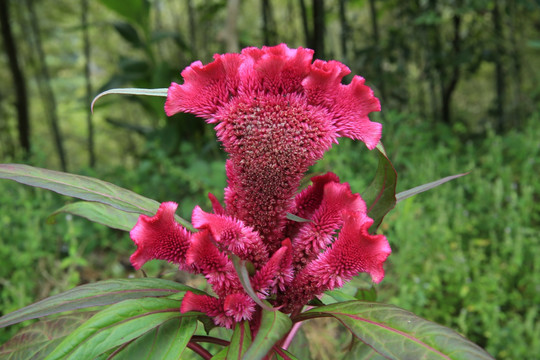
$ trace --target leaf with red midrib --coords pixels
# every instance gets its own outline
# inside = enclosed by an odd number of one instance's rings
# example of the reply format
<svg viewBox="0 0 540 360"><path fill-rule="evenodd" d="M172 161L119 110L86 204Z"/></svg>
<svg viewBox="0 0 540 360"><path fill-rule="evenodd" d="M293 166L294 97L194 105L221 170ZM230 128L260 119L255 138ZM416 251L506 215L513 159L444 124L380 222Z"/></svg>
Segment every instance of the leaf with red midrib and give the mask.
<svg viewBox="0 0 540 360"><path fill-rule="evenodd" d="M76 329L82 323L96 313L94 312L83 312L63 316L50 320L42 320L26 327L22 329L11 339L0 347L0 358L5 359L43 359L68 335Z"/></svg>
<svg viewBox="0 0 540 360"><path fill-rule="evenodd" d="M107 280L80 286L57 295L50 297L6 315L0 318L0 328L21 322L27 320L62 312L97 306L107 305L117 303L124 300L148 297L159 297L172 295L180 292L191 291L197 293L203 292L190 287L170 280L147 278L142 279L125 279Z"/></svg>
<svg viewBox="0 0 540 360"><path fill-rule="evenodd" d="M337 319L357 338L388 359L407 359L476 360L494 360L491 356L481 348L451 329L419 317L407 311L391 305L358 301L351 301L319 307L308 311L296 317L294 321L300 321L318 317L332 316Z"/></svg>
<svg viewBox="0 0 540 360"><path fill-rule="evenodd" d="M0 178L10 179L23 184L46 189L65 195L89 201L97 202L111 206L119 210L132 213L143 214L150 216L154 216L160 205L157 201L144 197L138 194L110 183L95 178L50 170L19 164L0 164ZM189 230L194 230L189 222L175 215L175 220Z"/></svg>

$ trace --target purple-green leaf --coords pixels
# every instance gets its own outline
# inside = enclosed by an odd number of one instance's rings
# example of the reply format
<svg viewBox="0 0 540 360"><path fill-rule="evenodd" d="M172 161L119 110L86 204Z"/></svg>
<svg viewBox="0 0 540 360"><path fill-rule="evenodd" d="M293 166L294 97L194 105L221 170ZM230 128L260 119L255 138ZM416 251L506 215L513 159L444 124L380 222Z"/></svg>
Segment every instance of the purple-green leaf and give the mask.
<svg viewBox="0 0 540 360"><path fill-rule="evenodd" d="M76 329L81 324L96 312L79 312L48 320L41 320L30 325L22 329L12 338L0 347L0 358L5 360L18 359L18 360L43 359L68 335Z"/></svg>
<svg viewBox="0 0 540 360"><path fill-rule="evenodd" d="M84 201L77 202L68 204L57 210L51 214L48 220L50 222L54 222L56 216L60 213L67 213L85 218L89 220L109 227L115 229L126 231L130 231L135 225L139 217L137 213L126 212L101 203Z"/></svg>
<svg viewBox="0 0 540 360"><path fill-rule="evenodd" d="M151 216L155 215L160 205L157 201L149 199L133 192L104 181L93 178L34 167L18 164L0 164L0 178L10 179L23 184L46 189L65 195L89 201L102 203L123 211ZM189 222L175 215L175 220L190 230L194 230Z"/></svg>
<svg viewBox="0 0 540 360"><path fill-rule="evenodd" d="M195 332L197 327L197 321L195 317L182 317L169 320L151 331L138 338L110 356L110 359L118 360L145 359L175 360L183 358L182 356L185 352L188 343Z"/></svg>
<svg viewBox="0 0 540 360"><path fill-rule="evenodd" d="M417 194L424 192L441 185L447 182L452 180L469 174L469 172L464 173L445 177L436 181L424 184L402 192L398 193L396 196L397 203L404 200Z"/></svg>
<svg viewBox="0 0 540 360"><path fill-rule="evenodd" d="M147 278L139 279L126 279L108 280L80 286L63 293L50 297L4 316L0 318L0 327L4 327L27 320L62 312L97 306L113 304L128 299L133 299L153 296L151 297L169 296L180 292L191 291L197 293L202 293L200 291L179 283L170 280Z"/></svg>
<svg viewBox="0 0 540 360"><path fill-rule="evenodd" d="M391 305L358 301L350 301L316 308L308 311L296 317L294 321L301 321L316 317L331 316L339 320L357 338L388 359L401 359L406 358L415 359L468 360L484 360L493 359L488 353L453 330L419 317L407 311Z"/></svg>
<svg viewBox="0 0 540 360"><path fill-rule="evenodd" d="M387 359L375 351L370 347L361 341L356 338L353 338L353 343L347 351L343 359L341 360L385 360Z"/></svg>
<svg viewBox="0 0 540 360"><path fill-rule="evenodd" d="M266 356L271 349L292 327L292 322L289 316L279 311L268 311L263 309L262 312L261 324L258 332L250 347L244 355L244 359L256 360L261 359Z"/></svg>
<svg viewBox="0 0 540 360"><path fill-rule="evenodd" d="M387 156L384 147L380 141L376 148L379 159L378 167L374 178L369 186L361 195L367 206L368 216L374 220L373 224L370 228L370 233L375 233L378 227L387 213L395 207L396 203L396 190L397 174L391 162Z"/></svg>
<svg viewBox="0 0 540 360"><path fill-rule="evenodd" d="M179 312L181 301L162 298L147 297L139 299L131 299L112 305L97 313L65 338L48 356L47 360L63 359L67 360L86 359L92 359L103 353L133 340L152 330L171 319L184 316L194 316L192 315L183 315Z"/></svg>

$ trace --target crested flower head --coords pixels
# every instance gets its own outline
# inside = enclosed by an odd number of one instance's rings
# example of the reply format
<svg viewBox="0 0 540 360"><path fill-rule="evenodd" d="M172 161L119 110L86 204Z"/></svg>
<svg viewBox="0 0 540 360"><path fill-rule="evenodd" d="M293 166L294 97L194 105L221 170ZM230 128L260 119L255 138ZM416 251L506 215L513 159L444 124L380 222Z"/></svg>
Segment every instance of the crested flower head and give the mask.
<svg viewBox="0 0 540 360"><path fill-rule="evenodd" d="M229 186L225 189L225 207L213 194L208 195L214 212L209 213L196 206L192 214L192 224L198 231L192 234L174 220L175 203L163 203L154 218L142 215L130 235L138 247L131 260L137 269L150 259L167 260L178 264L180 268L204 275L217 297L187 292L182 303L181 312L200 311L211 317L217 325L232 328L236 322L249 321L256 326L261 298L284 311L291 312L301 309L309 300L327 290L339 287L361 272L369 273L375 283L384 278L383 264L391 251L385 236L369 234L368 230L373 222L368 216L365 201L333 173L313 177L311 186L299 192L299 184L306 171L342 136L363 141L372 150L381 138L381 125L370 121L367 116L371 112L380 110L379 102L361 77L355 76L347 86L340 82L351 71L338 61L312 61L313 50L300 48L291 50L284 44L274 47L246 48L239 54L216 55L210 64L194 63L182 72L183 85L172 83L164 109L169 116L181 111L192 113L215 125L218 137L229 155L226 165ZM245 263L249 275L243 274L241 282L232 259ZM243 289L248 279L252 290Z"/></svg>
<svg viewBox="0 0 540 360"><path fill-rule="evenodd" d="M290 49L284 44L272 47L246 48L239 54L215 55L214 61L207 65L195 62L181 73L185 82L181 85L172 82L164 109L169 116L182 111L195 114L216 125L217 136L229 154L229 159L226 166L228 181L225 198L228 213L257 230L270 250L276 250L283 239L286 214L293 205L293 197L304 174L341 135L361 140L372 150L379 142L381 134L381 124L369 121L367 114L380 110L379 101L361 77L355 76L349 85L341 84L342 78L351 72L346 66L336 61L327 62L318 60L312 63L313 51L305 48Z"/></svg>

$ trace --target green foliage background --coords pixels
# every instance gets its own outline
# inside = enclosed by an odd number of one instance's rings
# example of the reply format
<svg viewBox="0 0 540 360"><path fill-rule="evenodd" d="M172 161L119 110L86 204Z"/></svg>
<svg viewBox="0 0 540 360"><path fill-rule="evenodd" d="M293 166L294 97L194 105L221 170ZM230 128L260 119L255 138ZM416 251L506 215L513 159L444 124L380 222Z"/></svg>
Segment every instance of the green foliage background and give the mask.
<svg viewBox="0 0 540 360"><path fill-rule="evenodd" d="M381 228L393 247L384 281L375 288L378 301L389 302L459 331L499 359L533 359L540 351L540 204L540 141L540 124L538 54L539 7L527 1L519 1L513 11L505 1L432 1L416 7L395 1L377 2L380 40L373 42L368 1L348 1L348 50L340 46L339 1L326 1L326 58L337 58L365 77L381 99L384 111L371 119L383 123L384 145L398 172L398 192L452 174L471 171L470 175L401 202L386 218ZM94 115L96 167L90 168L87 160L84 85L78 2L56 1L61 6L49 7L50 1L37 2L42 36L71 172L98 177L160 201L179 201L179 216L189 219L196 203L209 210L208 191L222 199L225 183L224 156L210 126L191 116L181 114L167 120L162 111L163 99L124 98L111 96L100 101ZM72 199L7 181L0 181L0 315L80 284L102 279L138 276L128 262L135 247L127 234L64 215L58 215L52 225L48 215ZM179 71L195 59L210 62L212 53L227 51L224 28L227 17L226 1L189 1L196 14L195 33L190 32L190 9L174 1L160 1L90 2L91 79L96 90L118 86L165 87L172 81L179 81ZM44 113L47 101L39 98L38 79L41 73L30 41L24 40L28 9L13 0L12 9L15 35L31 96L32 153L26 160L17 144L16 118L6 56L0 56L1 102L0 154L3 162L26 162L32 165L55 169L60 168ZM312 170L313 174L332 170L356 192L364 191L375 171L377 158L362 144L343 139ZM296 345L299 350L304 340L315 358L334 359L336 352L346 353L344 332L335 324L323 320L305 326ZM274 43L285 41L291 46L305 46L298 7L291 1L273 1ZM262 24L258 2L245 1L237 21L239 45L263 45ZM462 71L453 100L451 123L440 122L439 88L456 65ZM490 13L497 4L508 10L507 23L516 25L511 14L522 16L517 40L512 43L510 26L500 40L490 33ZM502 115L498 111L494 77L497 41L505 48L501 60L507 75L506 106ZM166 263L155 262L144 266L148 275L172 278L202 286ZM451 57L452 17L462 15L463 45L458 57ZM513 50L520 52L521 82L512 77L515 62ZM0 344L9 338L18 327L0 333ZM440 37L440 48L436 49L432 34ZM497 125L501 115L505 126Z"/></svg>

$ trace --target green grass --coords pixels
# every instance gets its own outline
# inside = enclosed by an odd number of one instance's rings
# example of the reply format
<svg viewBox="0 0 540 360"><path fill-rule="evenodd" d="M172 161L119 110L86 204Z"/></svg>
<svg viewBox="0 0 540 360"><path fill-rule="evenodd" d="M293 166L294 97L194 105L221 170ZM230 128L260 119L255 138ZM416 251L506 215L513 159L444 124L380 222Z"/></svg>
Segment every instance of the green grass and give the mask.
<svg viewBox="0 0 540 360"><path fill-rule="evenodd" d="M471 171L469 175L402 202L385 218L381 230L390 240L393 251L386 266L387 273L383 282L377 286L379 301L388 302L409 310L423 317L451 327L485 348L498 359L529 359L540 352L540 248L539 244L540 224L540 145L535 134L540 133L539 115L531 119L529 127L522 132L511 132L505 136L489 135L484 139L461 141L442 129L434 131L416 119L396 114L386 114L383 142L398 172L398 192L452 174ZM134 273L129 264L129 254L135 249L127 235L80 219L61 217L56 225L46 224L47 216L69 199L49 192L33 189L8 181L0 181L0 261L0 312L5 313L83 282L115 277L125 277ZM133 171L113 170L97 175L160 201L171 200L180 201L181 216L189 218L192 207L199 202L208 208L207 191L211 191L221 198L225 181L222 159L207 163L193 155L182 159L170 159L157 149L152 149ZM376 158L363 144L342 139L312 171L316 172L333 171L350 184L354 192L362 192L372 178L376 165ZM313 351L321 351L320 359L334 353L327 337L319 347L314 340L324 332L311 329L305 331ZM161 263L148 266L148 274L153 275L171 268ZM324 324L324 328L345 338L336 326ZM6 341L12 331L0 333L0 342ZM343 349L345 344L334 342L335 349Z"/></svg>

